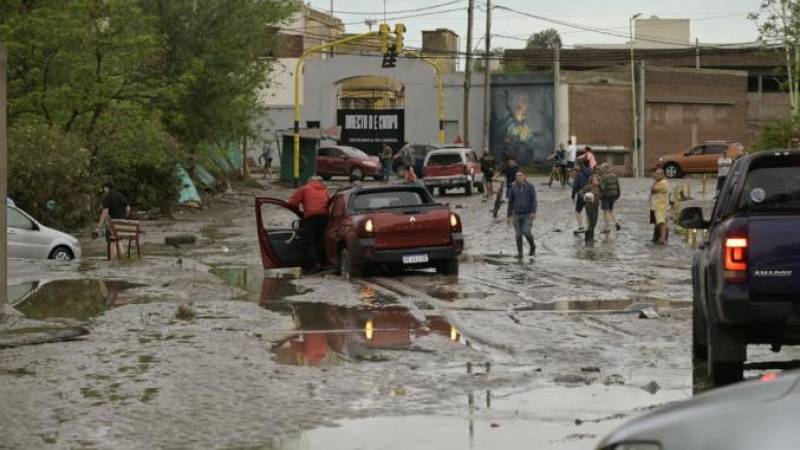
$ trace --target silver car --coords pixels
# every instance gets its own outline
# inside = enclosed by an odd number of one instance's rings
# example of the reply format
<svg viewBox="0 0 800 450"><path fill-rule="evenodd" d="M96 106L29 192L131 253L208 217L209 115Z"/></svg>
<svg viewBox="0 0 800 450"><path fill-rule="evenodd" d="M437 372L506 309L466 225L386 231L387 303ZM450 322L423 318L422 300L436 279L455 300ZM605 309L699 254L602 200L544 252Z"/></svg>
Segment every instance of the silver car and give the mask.
<svg viewBox="0 0 800 450"><path fill-rule="evenodd" d="M800 435L797 431L798 417L800 410L800 371L779 373L768 373L756 380L740 383L701 394L689 400L669 405L626 423L614 431L599 444L598 450L750 450L758 449L781 450L800 450Z"/></svg>
<svg viewBox="0 0 800 450"><path fill-rule="evenodd" d="M75 238L67 234L44 226L23 211L7 201L7 228L8 258L15 258L67 260L79 259L81 256L81 249L79 241Z"/></svg>

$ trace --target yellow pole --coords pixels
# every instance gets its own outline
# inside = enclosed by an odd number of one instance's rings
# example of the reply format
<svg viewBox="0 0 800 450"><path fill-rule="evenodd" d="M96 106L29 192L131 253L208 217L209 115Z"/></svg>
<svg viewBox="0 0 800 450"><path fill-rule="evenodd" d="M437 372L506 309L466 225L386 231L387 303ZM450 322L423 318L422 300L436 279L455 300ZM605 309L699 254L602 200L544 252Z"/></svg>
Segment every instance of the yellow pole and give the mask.
<svg viewBox="0 0 800 450"><path fill-rule="evenodd" d="M416 58L433 66L436 76L438 107L439 129L438 135L440 144L445 144L444 119L444 103L443 80L442 72L441 68L437 62L429 60L423 56L411 51L406 50L403 54Z"/></svg>
<svg viewBox="0 0 800 450"><path fill-rule="evenodd" d="M293 147L293 176L295 188L299 185L300 167L300 121L301 117L300 102L300 76L302 72L305 58L311 54L343 44L361 39L367 37L380 34L377 31L375 32L369 32L352 36L328 43L324 43L311 48L304 52L298 60L295 70L294 77L294 124Z"/></svg>

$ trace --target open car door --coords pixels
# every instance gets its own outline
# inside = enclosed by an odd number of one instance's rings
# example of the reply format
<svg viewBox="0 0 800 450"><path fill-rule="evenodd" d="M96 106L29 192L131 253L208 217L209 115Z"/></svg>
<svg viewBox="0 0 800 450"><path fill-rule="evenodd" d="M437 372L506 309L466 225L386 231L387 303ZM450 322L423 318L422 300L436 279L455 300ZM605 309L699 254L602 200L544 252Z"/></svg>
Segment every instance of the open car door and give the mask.
<svg viewBox="0 0 800 450"><path fill-rule="evenodd" d="M265 221L265 210L282 208L290 212L292 217L298 221L301 217L301 212L284 201L276 198L256 198L255 202L257 231L262 262L264 269L292 267L303 267L307 265L305 256L299 241L296 237L290 220L286 227L270 228Z"/></svg>

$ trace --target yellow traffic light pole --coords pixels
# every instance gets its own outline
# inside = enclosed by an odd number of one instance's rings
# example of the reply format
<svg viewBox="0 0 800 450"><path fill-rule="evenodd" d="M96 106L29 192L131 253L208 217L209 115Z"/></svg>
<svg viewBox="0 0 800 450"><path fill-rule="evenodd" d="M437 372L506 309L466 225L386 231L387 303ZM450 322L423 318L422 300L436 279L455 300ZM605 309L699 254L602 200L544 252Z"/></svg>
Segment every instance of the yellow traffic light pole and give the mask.
<svg viewBox="0 0 800 450"><path fill-rule="evenodd" d="M380 24L378 31L359 34L327 43L320 44L305 51L297 62L294 75L294 124L293 147L293 173L294 185L298 187L300 172L300 121L301 117L300 102L300 76L303 69L305 58L312 54L344 44L376 35L380 37L382 53L386 54L388 50L388 39L390 31L389 24ZM395 51L421 60L433 66L436 73L438 98L439 132L440 143L444 143L444 95L441 69L435 61L431 61L420 55L403 49L403 35L405 31L405 25L397 24L395 30Z"/></svg>

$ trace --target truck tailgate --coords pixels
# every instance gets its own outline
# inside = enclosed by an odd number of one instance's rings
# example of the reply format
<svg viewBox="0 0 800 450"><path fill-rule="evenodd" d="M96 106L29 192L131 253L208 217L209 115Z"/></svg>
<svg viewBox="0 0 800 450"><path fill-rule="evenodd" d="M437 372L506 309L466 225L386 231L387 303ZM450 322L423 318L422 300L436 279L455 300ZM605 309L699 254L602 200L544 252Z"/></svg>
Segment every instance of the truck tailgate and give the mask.
<svg viewBox="0 0 800 450"><path fill-rule="evenodd" d="M750 290L750 294L774 295L791 294L796 296L800 289L800 215L768 215L766 216L751 216L748 221L749 246L748 250Z"/></svg>
<svg viewBox="0 0 800 450"><path fill-rule="evenodd" d="M451 165L433 165L424 167L423 172L425 177L437 177L456 176L465 174L465 164L453 164Z"/></svg>
<svg viewBox="0 0 800 450"><path fill-rule="evenodd" d="M377 212L370 215L374 222L375 228L375 247L381 249L393 249L448 245L450 241L450 212L448 206L436 206L434 207L410 208Z"/></svg>

